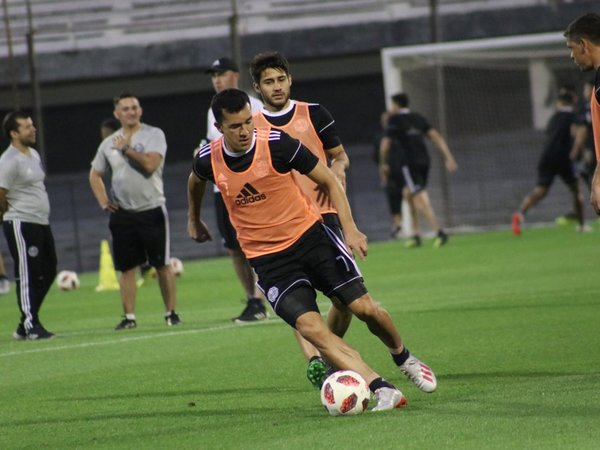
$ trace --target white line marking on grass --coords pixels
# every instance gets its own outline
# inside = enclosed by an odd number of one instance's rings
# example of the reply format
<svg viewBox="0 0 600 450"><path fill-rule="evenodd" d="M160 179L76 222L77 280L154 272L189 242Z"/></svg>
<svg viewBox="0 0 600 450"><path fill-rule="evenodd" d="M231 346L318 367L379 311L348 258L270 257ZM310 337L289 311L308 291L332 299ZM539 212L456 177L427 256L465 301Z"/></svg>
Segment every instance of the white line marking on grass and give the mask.
<svg viewBox="0 0 600 450"><path fill-rule="evenodd" d="M259 322L240 325L241 324L231 324L213 327L187 330L162 332L144 335L133 336L110 340L105 341L91 342L53 347L37 348L20 351L15 351L4 353L0 353L0 357L8 357L34 353L58 351L99 346L104 345L119 344L124 342L128 342L146 340L156 338L180 336L187 334L197 334L206 332L210 332L254 326L258 326L274 324L285 324L285 322L278 320L268 320ZM28 345L23 343L19 345ZM57 337L60 339L60 335Z"/></svg>

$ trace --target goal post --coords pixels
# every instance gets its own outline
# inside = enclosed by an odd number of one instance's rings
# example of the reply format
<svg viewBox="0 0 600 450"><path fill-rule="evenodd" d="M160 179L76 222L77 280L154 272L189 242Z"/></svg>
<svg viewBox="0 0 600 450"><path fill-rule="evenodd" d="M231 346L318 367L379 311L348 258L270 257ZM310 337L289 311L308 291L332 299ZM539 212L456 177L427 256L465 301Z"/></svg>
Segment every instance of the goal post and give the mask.
<svg viewBox="0 0 600 450"><path fill-rule="evenodd" d="M511 212L517 208L520 200L535 183L537 160L542 149L547 121L554 111L558 88L568 85L579 91L584 78L571 61L561 32L547 33L387 48L380 50L386 103L389 107L391 95L404 91L410 96L410 108L423 114L447 139L459 165L459 172L445 180L445 174L438 158L434 157L429 191L441 222L450 226L487 226L506 225ZM557 188L558 196L541 203L535 221L550 221L570 207L564 198L565 190Z"/></svg>

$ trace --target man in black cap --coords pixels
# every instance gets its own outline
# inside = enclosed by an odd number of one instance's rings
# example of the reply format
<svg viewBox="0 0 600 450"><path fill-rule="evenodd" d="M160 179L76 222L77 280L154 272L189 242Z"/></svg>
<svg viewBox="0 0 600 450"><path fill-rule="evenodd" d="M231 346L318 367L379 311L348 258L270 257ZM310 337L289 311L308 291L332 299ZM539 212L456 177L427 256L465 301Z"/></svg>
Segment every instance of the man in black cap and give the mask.
<svg viewBox="0 0 600 450"><path fill-rule="evenodd" d="M247 299L247 305L240 315L231 319L237 323L243 323L266 319L267 311L262 296L256 285L257 278L240 247L233 227L230 222L221 194L214 185L215 204L217 223L224 247L232 258L234 268L237 276L244 289ZM238 65L226 56L215 60L205 72L211 74L213 88L217 94L226 89L238 88L240 75ZM210 141L220 138L221 134L215 126L215 117L209 107L207 122L207 140ZM250 95L250 101L253 112L262 109L262 103Z"/></svg>

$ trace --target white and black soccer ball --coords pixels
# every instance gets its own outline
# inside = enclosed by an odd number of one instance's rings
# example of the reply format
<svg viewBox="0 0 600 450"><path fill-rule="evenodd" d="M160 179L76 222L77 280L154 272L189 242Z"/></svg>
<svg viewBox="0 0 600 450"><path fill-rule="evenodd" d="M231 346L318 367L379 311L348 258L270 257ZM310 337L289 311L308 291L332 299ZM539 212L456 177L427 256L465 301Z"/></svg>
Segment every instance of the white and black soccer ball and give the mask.
<svg viewBox="0 0 600 450"><path fill-rule="evenodd" d="M76 289L80 286L80 282L77 273L73 271L63 270L57 276L56 281L57 285L61 290L66 291L70 291Z"/></svg>
<svg viewBox="0 0 600 450"><path fill-rule="evenodd" d="M173 257L170 258L170 263L172 270L173 274L178 277L182 275L184 271L184 267L182 262L179 258Z"/></svg>
<svg viewBox="0 0 600 450"><path fill-rule="evenodd" d="M354 415L361 414L367 409L370 397L370 391L366 382L358 373L348 370L342 370L334 373L327 378L324 382L321 389L321 402L329 414L333 416L346 415Z"/></svg>

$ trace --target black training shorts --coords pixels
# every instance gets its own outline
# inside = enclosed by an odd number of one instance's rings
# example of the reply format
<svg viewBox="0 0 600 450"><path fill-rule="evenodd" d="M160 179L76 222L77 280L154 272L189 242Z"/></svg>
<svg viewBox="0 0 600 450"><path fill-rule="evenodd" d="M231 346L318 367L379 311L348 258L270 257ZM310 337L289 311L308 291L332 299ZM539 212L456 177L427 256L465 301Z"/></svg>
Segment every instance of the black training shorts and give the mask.
<svg viewBox="0 0 600 450"><path fill-rule="evenodd" d="M297 287L308 286L321 292L331 298L336 298L346 306L368 292L364 285L362 275L352 256L339 236L326 225L316 223L294 244L286 250L273 254L250 259L250 263L258 276L258 285L273 308L274 312L289 323L290 318L286 311L285 297Z"/></svg>
<svg viewBox="0 0 600 450"><path fill-rule="evenodd" d="M128 211L120 209L110 215L109 226L112 235L114 264L116 269L120 271L127 271L147 261L152 267L159 268L169 264L170 255L168 217L166 207L163 206L148 210L139 212Z"/></svg>

